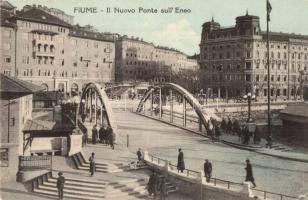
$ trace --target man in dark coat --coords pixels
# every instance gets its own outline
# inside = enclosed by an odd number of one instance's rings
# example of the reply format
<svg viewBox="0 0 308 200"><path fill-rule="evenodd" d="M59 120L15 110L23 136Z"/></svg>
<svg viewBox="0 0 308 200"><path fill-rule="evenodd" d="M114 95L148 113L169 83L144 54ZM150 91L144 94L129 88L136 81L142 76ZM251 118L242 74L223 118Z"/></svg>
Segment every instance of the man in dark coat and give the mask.
<svg viewBox="0 0 308 200"><path fill-rule="evenodd" d="M142 160L142 156L141 149L140 147L137 152L138 163L139 162Z"/></svg>
<svg viewBox="0 0 308 200"><path fill-rule="evenodd" d="M91 174L91 176L93 176L96 170L95 155L95 154L93 151L92 154L89 159L90 165L90 169L89 170Z"/></svg>
<svg viewBox="0 0 308 200"><path fill-rule="evenodd" d="M233 128L233 125L231 120L229 117L227 127L227 134L231 133Z"/></svg>
<svg viewBox="0 0 308 200"><path fill-rule="evenodd" d="M210 180L212 173L212 166L211 161L210 163L208 159L206 159L204 165L204 172L206 179L207 182L210 182Z"/></svg>
<svg viewBox="0 0 308 200"><path fill-rule="evenodd" d="M114 149L114 139L113 130L109 125L107 128L108 141L110 145L111 148Z"/></svg>
<svg viewBox="0 0 308 200"><path fill-rule="evenodd" d="M185 170L184 156L182 151L181 148L177 151L179 151L178 158L177 167L179 173L180 170L183 174L184 168Z"/></svg>
<svg viewBox="0 0 308 200"><path fill-rule="evenodd" d="M150 176L149 181L147 187L149 194L150 197L153 193L154 199L155 199L157 193L157 189L158 177L155 171L153 171L153 172Z"/></svg>
<svg viewBox="0 0 308 200"><path fill-rule="evenodd" d="M103 126L104 125L102 125L99 130L99 135L100 143L104 143L104 138L103 140L104 132L105 131Z"/></svg>
<svg viewBox="0 0 308 200"><path fill-rule="evenodd" d="M253 175L252 167L248 158L246 161L246 169L245 167L246 173L246 177L245 181L248 181L252 183L253 184L253 188L257 187L256 186Z"/></svg>
<svg viewBox="0 0 308 200"><path fill-rule="evenodd" d="M57 179L57 184L58 194L59 200L62 200L63 198L63 192L65 180L64 176L63 176L62 172L59 172L58 175L59 177Z"/></svg>
<svg viewBox="0 0 308 200"><path fill-rule="evenodd" d="M164 176L160 182L159 188L158 188L160 192L160 200L165 200L166 198L167 195L168 197L168 192L166 184L166 179Z"/></svg>
<svg viewBox="0 0 308 200"><path fill-rule="evenodd" d="M95 124L92 129L92 144L96 144L97 140L97 137L98 133L96 132L98 132Z"/></svg>

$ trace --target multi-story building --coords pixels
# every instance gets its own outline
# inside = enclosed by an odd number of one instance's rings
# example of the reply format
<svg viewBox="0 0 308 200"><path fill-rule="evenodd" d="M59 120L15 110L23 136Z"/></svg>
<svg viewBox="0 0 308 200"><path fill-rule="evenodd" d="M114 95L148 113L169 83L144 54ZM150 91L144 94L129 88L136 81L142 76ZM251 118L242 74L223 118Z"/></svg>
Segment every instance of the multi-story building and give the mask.
<svg viewBox="0 0 308 200"><path fill-rule="evenodd" d="M205 90L207 90L209 95L215 94L224 98L233 97L238 97L250 92L254 93L258 99L267 99L268 93L273 100L282 99L296 99L300 98L302 93L301 82L307 81L307 76L301 74L308 70L308 36L292 34L269 32L270 46L270 77L267 77L267 33L261 31L260 26L259 17L250 15L248 13L244 16L240 16L236 18L236 25L232 27L221 27L219 23L212 21L204 23L201 37L200 48L200 68L202 72L202 84ZM270 78L271 84L271 89L267 92L267 79Z"/></svg>
<svg viewBox="0 0 308 200"><path fill-rule="evenodd" d="M23 11L26 11L35 7L44 11L52 15L57 17L63 21L69 24L73 25L74 21L74 16L69 15L63 11L59 9L55 8L49 8L45 6L39 5L35 5L36 4L32 5L27 5L23 7Z"/></svg>
<svg viewBox="0 0 308 200"><path fill-rule="evenodd" d="M65 92L79 92L85 83L92 81L100 83L110 82L114 82L114 70L115 44L114 39L107 35L77 26L73 26L58 18L48 13L43 9L36 7L27 6L26 9L20 11L15 14L8 12L1 12L1 20L5 23L1 23L1 28L3 43L3 47L1 53L4 73L25 80L44 86L48 90L59 90Z"/></svg>
<svg viewBox="0 0 308 200"><path fill-rule="evenodd" d="M146 42L141 39L131 37L123 36L118 39L116 43L116 81L135 81L158 82L162 82L170 80L173 73L177 73L181 70L185 69L198 70L198 64L196 60L188 58L185 54L177 50L160 46L156 46L152 43Z"/></svg>
<svg viewBox="0 0 308 200"><path fill-rule="evenodd" d="M32 95L34 92L41 91L42 88L33 84L23 81L1 74L0 75L1 82L0 87L1 118L1 122L0 131L1 131L0 138L1 164L0 171L1 169L0 178L1 182L12 180L16 180L16 174L18 170L18 155L23 155L24 151L24 135L23 131L27 121L32 119Z"/></svg>

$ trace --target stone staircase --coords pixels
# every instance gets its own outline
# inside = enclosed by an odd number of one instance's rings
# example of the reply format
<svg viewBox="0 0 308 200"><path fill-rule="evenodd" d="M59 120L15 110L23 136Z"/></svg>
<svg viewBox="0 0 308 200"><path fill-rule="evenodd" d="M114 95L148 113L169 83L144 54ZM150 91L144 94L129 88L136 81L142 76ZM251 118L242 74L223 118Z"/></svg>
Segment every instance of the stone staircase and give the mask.
<svg viewBox="0 0 308 200"><path fill-rule="evenodd" d="M105 193L106 183L101 181L95 181L83 179L69 178L65 178L64 196L65 198L81 200L98 200L104 198L105 198ZM58 193L56 185L57 179L53 177L52 177L51 173L48 173L48 174L41 176L36 179L32 181L32 191L39 194L49 196L53 196L57 197Z"/></svg>
<svg viewBox="0 0 308 200"><path fill-rule="evenodd" d="M127 171L136 169L147 168L145 167L147 166L143 165L138 166L138 167L127 164L119 163L108 163L96 162L96 172L111 173ZM76 168L81 170L85 170L89 171L90 162L89 164L89 162L82 153L78 153L73 155L72 154L71 158Z"/></svg>
<svg viewBox="0 0 308 200"><path fill-rule="evenodd" d="M72 178L66 177L66 180L64 190L64 197L66 198L80 200L97 200L101 199L124 200L151 199L148 197L147 186L148 179L127 179L121 180L117 182L105 182L96 180L92 180ZM56 185L57 179L53 177L51 173L49 173L36 178L32 182L32 191L35 193L47 196L57 197L58 194ZM168 193L176 192L179 189L173 185L167 180L166 183ZM163 177L162 175L159 175L159 179Z"/></svg>

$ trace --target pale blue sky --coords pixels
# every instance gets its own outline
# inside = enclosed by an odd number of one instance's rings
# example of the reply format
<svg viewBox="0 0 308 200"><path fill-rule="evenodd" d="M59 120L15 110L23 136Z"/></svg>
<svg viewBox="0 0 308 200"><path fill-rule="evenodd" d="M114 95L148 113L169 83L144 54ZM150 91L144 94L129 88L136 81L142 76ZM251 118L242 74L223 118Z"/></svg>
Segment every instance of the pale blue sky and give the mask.
<svg viewBox="0 0 308 200"><path fill-rule="evenodd" d="M201 27L204 22L211 20L212 17L223 26L233 26L235 23L235 16L244 15L248 8L249 14L260 16L261 29L265 31L266 25L266 0L64 0L8 0L20 10L25 4L39 4L61 9L67 13L75 16L74 22L82 25L89 24L94 25L99 31L110 32L114 32L142 38L147 41L153 42L158 45L173 47L178 49L188 54L198 53L200 39ZM270 0L272 7L270 31L304 34L308 35L308 0ZM108 7L135 8L136 14L116 14L110 13L84 14L74 13L74 7L87 7L97 7L104 10ZM142 14L137 12L139 7L148 8L155 8L159 9L171 7L177 7L190 9L192 13L186 14L160 14Z"/></svg>

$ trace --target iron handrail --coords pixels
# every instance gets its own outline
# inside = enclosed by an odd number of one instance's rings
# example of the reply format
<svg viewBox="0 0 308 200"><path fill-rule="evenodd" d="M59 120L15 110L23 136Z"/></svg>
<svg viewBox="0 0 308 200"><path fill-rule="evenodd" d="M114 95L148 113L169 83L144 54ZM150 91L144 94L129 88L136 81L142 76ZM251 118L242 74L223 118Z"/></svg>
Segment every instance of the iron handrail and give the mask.
<svg viewBox="0 0 308 200"><path fill-rule="evenodd" d="M275 195L280 198L279 199L279 200L296 199L297 199L297 197L271 192L263 190L255 189L256 188L251 188L251 190L261 192L263 193L263 198L266 199L268 194ZM213 181L214 186L221 185L217 183L219 182L223 182L221 183L227 184L227 189L231 189L232 184L233 185L236 185L243 186L243 183L241 183L225 180L217 178L211 177L210 179L212 183ZM149 155L153 163L156 158L158 165L160 162L161 161L168 162L170 167L173 169L170 170L174 170L173 168L176 168L177 170L177 166L173 164L169 161L152 155ZM191 174L198 175L200 172L188 169L184 169L185 173L188 177L191 176L193 175Z"/></svg>
<svg viewBox="0 0 308 200"><path fill-rule="evenodd" d="M274 195L278 197L279 197L280 200L287 199L298 199L298 198L293 196L276 193L263 190L259 190L259 189L252 188L251 190L261 192L263 193L263 198L266 199L267 199L268 194ZM270 199L272 199L271 197Z"/></svg>

